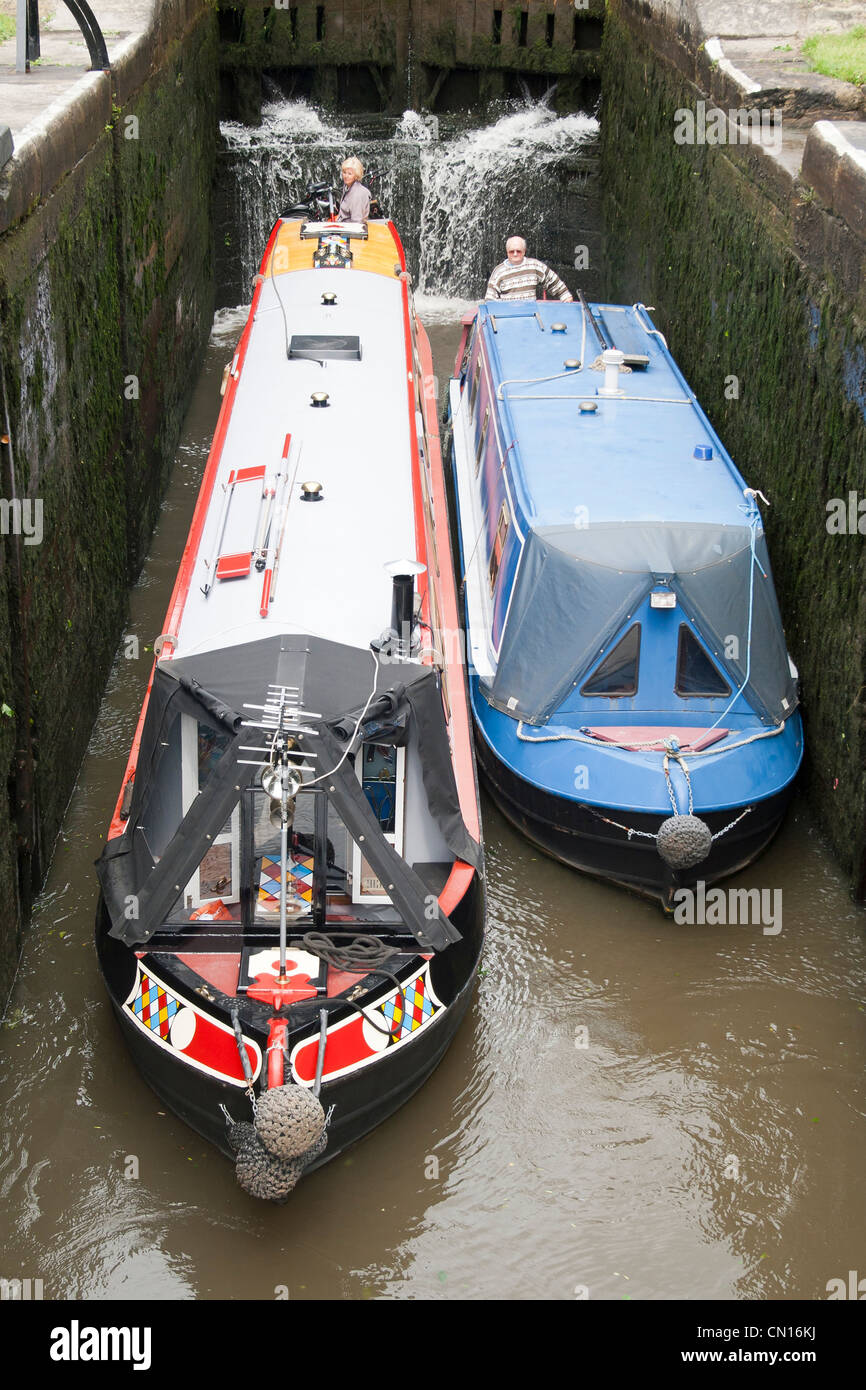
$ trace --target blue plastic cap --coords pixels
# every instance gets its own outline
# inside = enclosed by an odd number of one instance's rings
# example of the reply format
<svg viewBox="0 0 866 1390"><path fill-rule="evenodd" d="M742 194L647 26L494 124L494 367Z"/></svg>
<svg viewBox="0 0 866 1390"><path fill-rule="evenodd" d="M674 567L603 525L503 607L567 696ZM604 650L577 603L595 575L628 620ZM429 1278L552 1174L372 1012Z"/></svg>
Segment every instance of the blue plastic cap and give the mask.
<svg viewBox="0 0 866 1390"><path fill-rule="evenodd" d="M712 446L706 445L697 445L694 450L694 458L701 460L710 460L713 456L713 450Z"/></svg>

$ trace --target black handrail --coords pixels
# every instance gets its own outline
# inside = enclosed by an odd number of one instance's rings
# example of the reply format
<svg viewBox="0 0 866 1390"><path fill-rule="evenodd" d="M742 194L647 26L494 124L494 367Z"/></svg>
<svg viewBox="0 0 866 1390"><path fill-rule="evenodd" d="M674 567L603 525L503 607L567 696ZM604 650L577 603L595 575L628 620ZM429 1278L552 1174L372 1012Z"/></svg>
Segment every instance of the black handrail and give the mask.
<svg viewBox="0 0 866 1390"><path fill-rule="evenodd" d="M38 7L38 0L27 0L26 17L26 58L28 62L37 60L40 56L40 41Z"/></svg>
<svg viewBox="0 0 866 1390"><path fill-rule="evenodd" d="M85 39L91 61L91 70L103 70L110 67L107 49L99 24L86 0L63 0L74 17ZM39 0L27 0L26 13L26 56L28 63L40 57Z"/></svg>
<svg viewBox="0 0 866 1390"><path fill-rule="evenodd" d="M109 68L110 64L105 41L98 23L86 0L63 0L76 20L86 41L91 61L91 70L101 70Z"/></svg>

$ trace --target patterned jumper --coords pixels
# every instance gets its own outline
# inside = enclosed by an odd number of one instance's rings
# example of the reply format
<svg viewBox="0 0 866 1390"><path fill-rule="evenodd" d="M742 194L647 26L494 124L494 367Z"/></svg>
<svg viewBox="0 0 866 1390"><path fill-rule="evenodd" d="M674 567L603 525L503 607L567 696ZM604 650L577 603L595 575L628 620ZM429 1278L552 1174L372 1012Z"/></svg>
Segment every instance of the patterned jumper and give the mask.
<svg viewBox="0 0 866 1390"><path fill-rule="evenodd" d="M513 265L507 260L497 265L491 274L485 294L485 299L518 300L536 300L538 290L546 291L548 297L570 303L573 297L562 280L543 261L525 256L519 265Z"/></svg>

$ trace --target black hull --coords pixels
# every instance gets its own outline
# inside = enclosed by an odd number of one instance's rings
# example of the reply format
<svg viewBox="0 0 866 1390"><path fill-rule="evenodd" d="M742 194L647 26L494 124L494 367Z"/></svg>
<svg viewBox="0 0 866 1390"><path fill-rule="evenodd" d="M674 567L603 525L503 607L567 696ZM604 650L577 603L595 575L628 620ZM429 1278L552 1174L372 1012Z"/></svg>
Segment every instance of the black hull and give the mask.
<svg viewBox="0 0 866 1390"><path fill-rule="evenodd" d="M446 1009L403 1046L388 1052L354 1073L323 1084L320 1098L326 1113L334 1106L326 1151L307 1171L323 1165L389 1117L420 1088L444 1056L471 1002L483 933L483 887L477 872L465 897L450 917L464 938L431 962L431 980ZM194 1069L148 1039L123 1006L136 971L134 953L108 935L108 918L101 900L97 920L97 949L115 1015L126 1043L141 1074L162 1101L188 1125L233 1160L221 1105L238 1121L252 1119L245 1090ZM267 1042L266 1030L258 1030L243 1021L244 1032L264 1048ZM289 1048L312 1031L309 1025L289 1034ZM223 1023L230 1022L228 1008L215 1006L212 1014Z"/></svg>
<svg viewBox="0 0 866 1390"><path fill-rule="evenodd" d="M793 782L775 796L754 804L751 812L714 842L706 859L689 871L678 872L670 868L659 855L654 840L633 836L605 822L590 807L548 794L514 774L492 752L477 724L476 756L485 783L500 810L512 824L545 853L571 867L659 902L667 912L673 908L673 896L678 888L693 888L699 880L708 886L739 871L760 855L776 834L793 793ZM664 816L641 814L625 809L603 812L608 818L655 835ZM724 811L700 814L714 835L736 820L745 806Z"/></svg>

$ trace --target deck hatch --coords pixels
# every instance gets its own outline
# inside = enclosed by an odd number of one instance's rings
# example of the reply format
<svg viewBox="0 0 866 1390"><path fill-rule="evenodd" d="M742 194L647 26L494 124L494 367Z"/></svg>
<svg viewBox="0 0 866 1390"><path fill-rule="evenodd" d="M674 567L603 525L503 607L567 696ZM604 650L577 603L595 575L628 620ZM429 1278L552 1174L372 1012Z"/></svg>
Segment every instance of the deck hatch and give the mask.
<svg viewBox="0 0 866 1390"><path fill-rule="evenodd" d="M295 334L290 338L289 359L314 360L361 361L361 348L359 336L327 334L301 335Z"/></svg>

